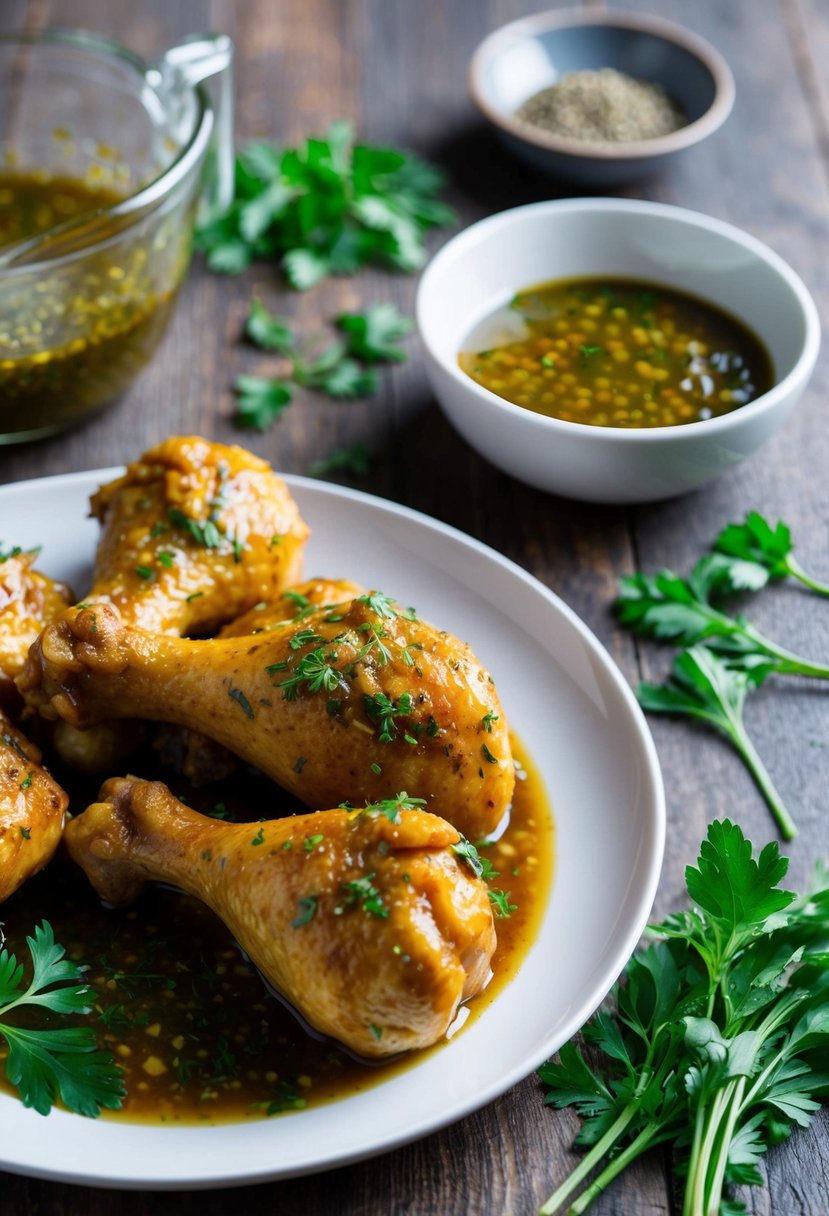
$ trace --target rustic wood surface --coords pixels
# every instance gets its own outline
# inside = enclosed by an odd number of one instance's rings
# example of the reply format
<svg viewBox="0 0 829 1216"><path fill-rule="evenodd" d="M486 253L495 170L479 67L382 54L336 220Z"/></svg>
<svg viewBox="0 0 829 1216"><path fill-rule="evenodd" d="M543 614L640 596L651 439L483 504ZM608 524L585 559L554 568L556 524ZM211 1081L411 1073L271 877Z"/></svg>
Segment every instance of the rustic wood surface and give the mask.
<svg viewBox="0 0 829 1216"><path fill-rule="evenodd" d="M285 471L299 472L337 446L363 439L377 452L367 489L446 520L516 560L562 596L605 643L630 681L661 673L663 657L617 630L608 611L617 576L634 566L688 568L724 523L755 507L791 523L804 566L829 577L829 427L826 423L829 355L821 358L811 386L784 432L759 454L708 488L682 499L639 508L585 507L534 491L501 474L471 452L445 422L427 387L415 341L409 362L388 375L380 398L348 404L302 401L265 436L248 437L251 446ZM150 57L193 30L214 29L231 33L238 47L237 135L291 141L348 116L367 139L412 147L444 164L452 179L451 199L463 225L501 208L552 196L556 189L507 157L479 122L465 92L465 66L473 48L490 29L541 6L525 0L240 0L147 0L134 4L93 0L1 0L1 23L93 28ZM723 51L737 76L737 106L724 129L663 176L627 192L700 210L738 225L771 244L802 275L825 315L829 297L829 0L622 0L613 7L645 9L689 24ZM0 1174L0 1207L5 1216L83 1212L94 1216L217 1213L243 1206L248 1213L450 1216L531 1214L574 1162L569 1150L576 1120L544 1109L539 1084L531 1077L484 1110L427 1139L385 1157L316 1177L222 1193L160 1195L91 1190ZM415 279L369 272L292 296L265 265L237 278L214 277L195 264L162 348L130 393L111 411L68 436L20 449L0 449L0 482L123 462L175 430L234 441L230 378L265 361L237 340L254 286L270 306L313 328L341 308L389 298L411 313ZM669 818L667 850L656 910L661 915L681 899L684 867L714 815L735 816L756 841L772 836L771 822L742 765L724 743L677 722L652 721L665 778ZM829 725L825 695L804 684L763 689L748 706L748 725L802 831L790 850L794 881L803 882L817 854L826 852ZM744 1193L753 1216L818 1216L829 1211L829 1118L824 1114L763 1164L769 1187ZM760 595L750 609L759 625L803 652L829 653L828 612L796 589L778 588ZM669 1163L656 1154L630 1172L593 1209L598 1216L662 1216L676 1210Z"/></svg>

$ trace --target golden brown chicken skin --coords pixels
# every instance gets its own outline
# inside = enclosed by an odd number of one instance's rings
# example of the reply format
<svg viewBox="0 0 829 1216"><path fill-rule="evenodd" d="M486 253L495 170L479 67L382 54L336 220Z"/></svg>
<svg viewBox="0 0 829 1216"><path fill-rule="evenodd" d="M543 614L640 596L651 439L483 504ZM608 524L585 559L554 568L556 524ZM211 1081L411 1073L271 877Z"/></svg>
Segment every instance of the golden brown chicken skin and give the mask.
<svg viewBox="0 0 829 1216"><path fill-rule="evenodd" d="M304 544L309 532L285 484L264 461L239 447L217 444L198 437L172 437L129 465L125 475L102 487L91 499L92 512L103 524L89 600L106 599L117 607L123 621L154 632L171 634L210 633L262 600L269 600L300 578Z"/></svg>
<svg viewBox="0 0 829 1216"><path fill-rule="evenodd" d="M102 898L115 906L133 901L147 879L170 883L204 901L221 917L268 982L290 1001L314 1029L336 1038L361 1055L377 1058L431 1045L444 1037L461 1001L476 994L486 981L496 936L486 888L451 850L459 834L440 817L390 803L382 810L332 810L250 824L231 824L203 818L177 801L163 784L132 780L107 781L100 800L66 827L67 848Z"/></svg>
<svg viewBox="0 0 829 1216"><path fill-rule="evenodd" d="M50 860L60 841L69 798L41 765L41 752L18 731L7 717L0 710L0 902L8 898L21 884L38 871Z"/></svg>
<svg viewBox="0 0 829 1216"><path fill-rule="evenodd" d="M367 593L343 604L319 608L250 636L194 641L157 636L123 626L107 604L72 609L42 634L20 683L31 705L82 728L115 717L139 717L171 722L206 733L314 807L378 800L390 789L404 789L445 810L456 828L475 841L493 832L510 804L515 778L507 728L494 684L467 645L410 615L380 593Z"/></svg>
<svg viewBox="0 0 829 1216"><path fill-rule="evenodd" d="M4 557L0 553L0 704L10 707L16 699L13 683L14 679L24 667L30 646L45 625L59 615L75 599L68 588L32 568L38 551L24 552L14 549Z"/></svg>

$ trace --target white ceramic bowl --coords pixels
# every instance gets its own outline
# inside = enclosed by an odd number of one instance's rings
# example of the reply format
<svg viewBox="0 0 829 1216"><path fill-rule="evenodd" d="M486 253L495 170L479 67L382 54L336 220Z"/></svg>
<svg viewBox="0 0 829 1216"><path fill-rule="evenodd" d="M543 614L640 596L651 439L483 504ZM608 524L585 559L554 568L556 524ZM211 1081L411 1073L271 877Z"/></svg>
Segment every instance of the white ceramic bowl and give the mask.
<svg viewBox="0 0 829 1216"><path fill-rule="evenodd" d="M538 203L501 213L473 225L448 242L427 267L419 285L416 312L430 383L448 418L471 445L501 469L536 487L575 499L613 503L643 502L674 496L696 488L757 450L784 422L807 385L819 351L820 329L816 306L798 275L767 246L736 228L696 212L661 204L621 199L576 199ZM776 383L771 390L727 415L684 425L639 430L592 426L549 418L516 406L479 385L459 368L458 355L474 327L521 289L547 281L581 276L630 278L691 293L738 317L760 337L771 355Z"/></svg>

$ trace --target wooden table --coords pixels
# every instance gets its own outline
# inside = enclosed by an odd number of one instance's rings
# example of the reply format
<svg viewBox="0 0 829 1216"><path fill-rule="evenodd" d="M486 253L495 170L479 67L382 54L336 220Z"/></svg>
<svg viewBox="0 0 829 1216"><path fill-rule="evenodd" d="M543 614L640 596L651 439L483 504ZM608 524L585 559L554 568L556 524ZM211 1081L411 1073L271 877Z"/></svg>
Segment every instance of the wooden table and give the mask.
<svg viewBox="0 0 829 1216"><path fill-rule="evenodd" d="M387 375L381 397L357 403L301 402L267 434L242 439L280 468L297 473L338 446L363 439L377 454L365 488L449 522L516 560L563 597L601 638L631 682L663 672L663 656L616 629L608 610L620 573L667 564L686 571L724 523L753 508L791 523L803 564L829 578L829 428L826 418L829 358L823 358L802 403L782 434L762 452L708 488L679 500L638 508L586 507L538 493L501 474L471 452L445 422L426 385L420 352L413 341L410 362ZM97 0L2 0L2 24L87 26L151 57L188 32L211 28L231 33L238 47L238 136L295 140L348 116L367 140L410 146L445 165L462 225L502 208L552 196L556 187L533 176L499 150L467 101L463 74L473 47L493 28L537 7L526 0L239 0L143 0L142 4L103 5ZM797 269L824 310L829 302L829 7L827 0L701 0L689 7L676 0L622 1L615 8L641 7L688 23L722 49L737 76L737 107L724 129L669 172L629 193L695 208L738 225L766 241ZM446 1130L388 1156L321 1176L226 1193L166 1195L96 1191L4 1175L0 1180L3 1216L82 1212L102 1216L220 1213L242 1204L247 1212L349 1216L531 1214L570 1167L575 1118L545 1110L538 1082L532 1076L489 1107ZM411 313L416 280L376 272L327 283L302 296L288 294L271 268L259 265L240 278L214 277L196 263L161 351L127 397L105 415L72 434L26 448L0 450L0 479L4 482L122 462L173 431L235 441L230 380L263 361L238 340L252 291L309 330L339 310L389 298ZM724 742L682 724L656 719L652 725L665 775L669 820L667 851L656 911L660 915L682 900L684 864L693 858L710 818L730 815L758 842L772 837L772 823L746 772ZM801 883L826 845L829 731L826 694L807 685L777 684L753 696L747 715L750 729L802 831L790 851L794 883ZM810 1130L767 1157L768 1188L746 1193L750 1213L817 1216L829 1210L829 1120L823 1112ZM795 649L818 656L829 652L829 609L794 589L777 587L751 602L752 619ZM593 1209L598 1214L641 1216L673 1212L670 1162L655 1154L624 1177Z"/></svg>

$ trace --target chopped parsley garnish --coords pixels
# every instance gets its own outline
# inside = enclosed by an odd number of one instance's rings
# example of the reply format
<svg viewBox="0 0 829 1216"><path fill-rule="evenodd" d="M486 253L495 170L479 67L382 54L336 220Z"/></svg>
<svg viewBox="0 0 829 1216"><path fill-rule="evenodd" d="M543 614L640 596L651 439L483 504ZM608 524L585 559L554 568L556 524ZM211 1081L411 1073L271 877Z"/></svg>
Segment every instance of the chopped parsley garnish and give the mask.
<svg viewBox="0 0 829 1216"><path fill-rule="evenodd" d="M324 839L324 833L317 833L309 836L304 839L303 847L306 852L312 852Z"/></svg>
<svg viewBox="0 0 829 1216"><path fill-rule="evenodd" d="M33 770L29 770L27 776L20 782L19 787L20 790L25 790L30 788L32 784L33 774Z"/></svg>
<svg viewBox="0 0 829 1216"><path fill-rule="evenodd" d="M172 568L174 564L174 554L168 551L158 551L157 557L161 565L166 568Z"/></svg>
<svg viewBox="0 0 829 1216"><path fill-rule="evenodd" d="M363 703L367 715L377 728L379 743L389 743L398 735L398 728L395 719L410 714L413 706L412 696L408 693L402 693L395 703L383 692L372 695L364 694Z"/></svg>
<svg viewBox="0 0 829 1216"><path fill-rule="evenodd" d="M383 919L389 917L389 909L384 903L382 896L378 888L374 886L371 880L376 876L373 872L360 878L342 883L342 889L345 894L345 907L353 907L359 905L369 915Z"/></svg>
<svg viewBox="0 0 829 1216"><path fill-rule="evenodd" d="M144 565L139 565L135 567L135 574L144 581L152 581L155 577L155 573L152 568Z"/></svg>
<svg viewBox="0 0 829 1216"><path fill-rule="evenodd" d="M332 692L339 690L348 691L348 683L343 673L331 664L331 659L335 657L335 652L326 652L325 647L320 647L301 657L292 675L277 684L283 691L283 699L294 700L303 687L310 693L315 693L321 690Z"/></svg>
<svg viewBox="0 0 829 1216"><path fill-rule="evenodd" d="M500 890L489 889L487 893L494 910L495 914L498 918L509 918L513 912L517 910L517 905L510 904L511 893Z"/></svg>
<svg viewBox="0 0 829 1216"><path fill-rule="evenodd" d="M486 744L484 743L481 748L481 751L488 763L494 764L498 764L498 758L494 756Z"/></svg>
<svg viewBox="0 0 829 1216"><path fill-rule="evenodd" d="M491 733L493 724L500 720L500 716L492 711L489 711L482 717L481 724L483 728L487 733Z"/></svg>
<svg viewBox="0 0 829 1216"><path fill-rule="evenodd" d="M311 922L316 914L317 910L319 897L314 895L308 895L298 898L299 913L291 922L292 928L299 928L304 926Z"/></svg>
<svg viewBox="0 0 829 1216"><path fill-rule="evenodd" d="M222 536L216 524L211 520L201 523L190 518L177 508L169 508L168 513L168 518L172 524L186 532L196 543L205 548L210 549L218 548L222 542Z"/></svg>
<svg viewBox="0 0 829 1216"><path fill-rule="evenodd" d="M308 758L304 756L299 756L293 766L293 771L298 774L302 773L304 767L307 762Z"/></svg>
<svg viewBox="0 0 829 1216"><path fill-rule="evenodd" d="M260 826L255 836L251 840L250 842L252 846L257 847L264 843L265 837L264 828Z"/></svg>
<svg viewBox="0 0 829 1216"><path fill-rule="evenodd" d="M21 825L20 829L20 834L23 839L27 840L31 840L31 830Z"/></svg>
<svg viewBox="0 0 829 1216"><path fill-rule="evenodd" d="M499 872L495 870L492 862L487 858L481 856L477 847L469 841L462 837L459 842L451 846L452 851L468 865L476 876L488 882L498 876Z"/></svg>
<svg viewBox="0 0 829 1216"><path fill-rule="evenodd" d="M356 603L365 604L380 617L389 618L396 618L399 614L394 600L380 592L374 591L354 598Z"/></svg>
<svg viewBox="0 0 829 1216"><path fill-rule="evenodd" d="M289 645L292 650L296 650L308 645L325 642L324 638L311 629L302 629L289 640Z"/></svg>
<svg viewBox="0 0 829 1216"><path fill-rule="evenodd" d="M254 711L248 699L242 690L237 688L230 688L228 694L233 700L237 702L249 720L254 718Z"/></svg>
<svg viewBox="0 0 829 1216"><path fill-rule="evenodd" d="M364 809L365 813L385 816L391 823L395 824L399 822L399 813L403 810L412 810L426 805L426 800L421 798L409 797L406 791L402 791L393 798L382 800L376 803L367 804Z"/></svg>

